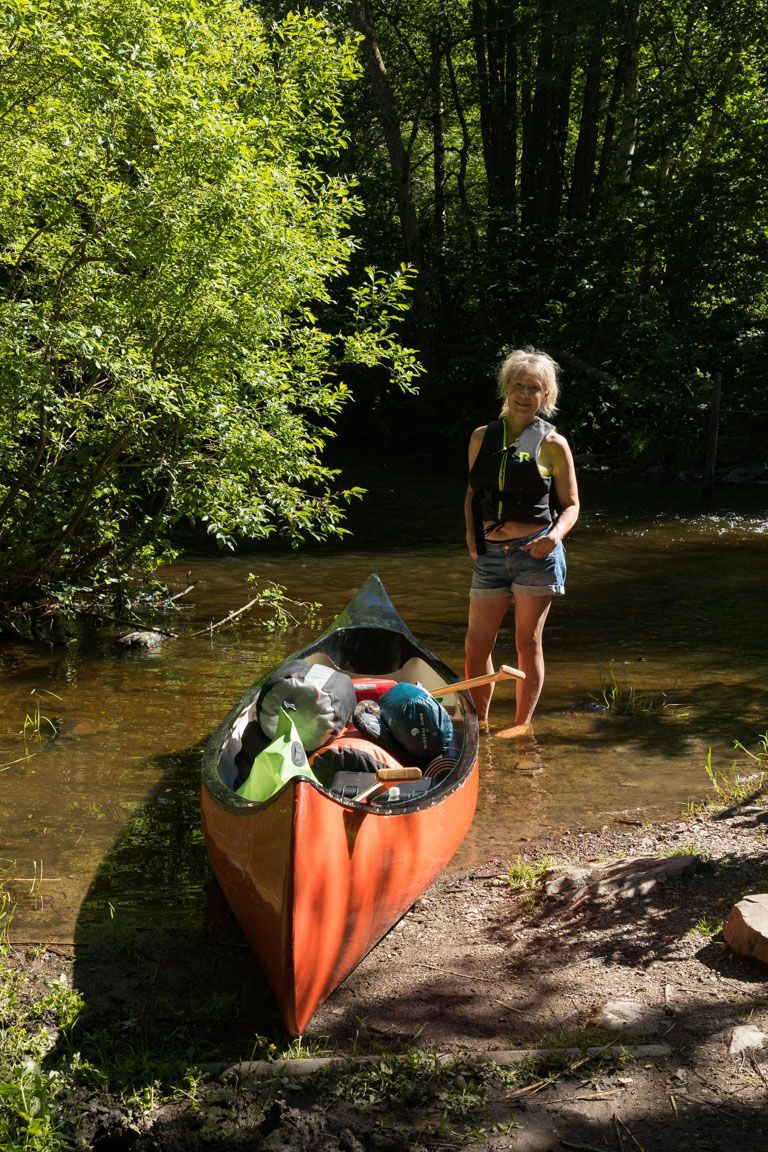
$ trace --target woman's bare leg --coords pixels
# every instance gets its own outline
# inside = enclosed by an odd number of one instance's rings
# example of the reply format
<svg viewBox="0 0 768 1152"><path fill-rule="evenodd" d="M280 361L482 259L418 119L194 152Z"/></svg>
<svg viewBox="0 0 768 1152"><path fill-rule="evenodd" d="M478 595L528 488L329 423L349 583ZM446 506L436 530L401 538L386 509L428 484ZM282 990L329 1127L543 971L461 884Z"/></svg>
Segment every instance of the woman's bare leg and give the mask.
<svg viewBox="0 0 768 1152"><path fill-rule="evenodd" d="M519 669L525 673L525 680L518 681L516 687L516 726L529 726L543 686L545 669L543 650L543 630L552 600L550 596L517 594L515 598L515 639Z"/></svg>
<svg viewBox="0 0 768 1152"><path fill-rule="evenodd" d="M470 597L468 626L465 642L466 664L466 679L494 672L492 656L499 629L512 601L512 595L505 595L488 598ZM492 683L475 688L470 691L480 722L487 721L489 709L494 687Z"/></svg>

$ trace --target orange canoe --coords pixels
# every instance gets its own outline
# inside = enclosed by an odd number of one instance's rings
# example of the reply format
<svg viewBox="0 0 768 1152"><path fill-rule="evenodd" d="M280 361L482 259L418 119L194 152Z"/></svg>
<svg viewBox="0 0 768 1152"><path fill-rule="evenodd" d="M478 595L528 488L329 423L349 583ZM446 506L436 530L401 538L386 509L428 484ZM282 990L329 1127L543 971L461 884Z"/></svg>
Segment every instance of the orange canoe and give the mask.
<svg viewBox="0 0 768 1152"><path fill-rule="evenodd" d="M263 803L244 799L234 791L245 729L254 723L260 681L249 689L213 734L204 753L202 771L202 821L208 851L216 877L268 979L289 1034L302 1034L314 1012L442 871L462 841L474 817L478 787L478 723L471 699L465 691L439 697L452 721L454 736L451 759L432 789L410 799L371 804L337 795L305 776L294 776ZM399 617L378 577L373 575L327 631L292 657L344 671L350 676L380 677L421 684L432 693L458 680L449 669L419 643Z"/></svg>

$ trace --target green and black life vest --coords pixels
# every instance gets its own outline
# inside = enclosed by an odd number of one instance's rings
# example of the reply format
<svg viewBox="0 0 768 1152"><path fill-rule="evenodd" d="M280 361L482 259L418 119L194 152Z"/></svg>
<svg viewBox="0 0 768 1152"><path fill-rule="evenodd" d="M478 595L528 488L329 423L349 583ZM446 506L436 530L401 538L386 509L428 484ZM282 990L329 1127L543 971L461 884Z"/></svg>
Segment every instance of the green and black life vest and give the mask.
<svg viewBox="0 0 768 1152"><path fill-rule="evenodd" d="M544 527L555 519L551 505L552 477L542 474L538 464L538 454L543 441L555 426L537 416L525 429L517 440L510 442L506 420L500 419L488 424L476 459L469 473L469 483L473 493L472 508L478 554L485 553L484 522L491 522L495 527L509 521Z"/></svg>

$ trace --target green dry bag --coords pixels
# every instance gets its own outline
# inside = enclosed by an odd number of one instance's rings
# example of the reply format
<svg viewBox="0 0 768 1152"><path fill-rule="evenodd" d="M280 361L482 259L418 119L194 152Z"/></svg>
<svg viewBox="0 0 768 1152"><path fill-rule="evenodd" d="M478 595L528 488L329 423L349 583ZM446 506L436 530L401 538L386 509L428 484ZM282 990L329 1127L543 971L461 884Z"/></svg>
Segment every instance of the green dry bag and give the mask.
<svg viewBox="0 0 768 1152"><path fill-rule="evenodd" d="M256 756L247 780L236 790L238 795L250 801L262 802L267 800L273 795L293 776L303 776L315 782L319 782L308 762L304 748L295 727L287 713L280 708L275 736L269 745Z"/></svg>

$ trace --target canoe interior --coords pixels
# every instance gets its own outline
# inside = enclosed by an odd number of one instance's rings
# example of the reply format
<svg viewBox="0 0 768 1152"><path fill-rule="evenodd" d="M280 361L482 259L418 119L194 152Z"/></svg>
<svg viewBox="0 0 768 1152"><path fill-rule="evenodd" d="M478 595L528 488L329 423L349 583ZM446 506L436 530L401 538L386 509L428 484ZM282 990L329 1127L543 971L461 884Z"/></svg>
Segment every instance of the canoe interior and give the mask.
<svg viewBox="0 0 768 1152"><path fill-rule="evenodd" d="M324 665L354 676L367 676L421 684L430 691L437 689L446 682L423 657L410 655L402 665L395 667L381 660L375 663L363 654L367 643L372 640L383 649L389 637L379 629L366 628L362 629L346 629L347 639L352 638L360 647L360 667L354 665L358 662L343 659L341 651L334 652L340 659L336 659L327 651L318 651L303 657L310 662ZM235 718L222 743L217 765L218 775L225 787L233 791L252 763L261 735L256 716L258 694L256 690L250 700ZM451 719L458 743L462 742L464 715L458 694L450 694L441 698L441 702ZM367 633L363 638L359 632Z"/></svg>

